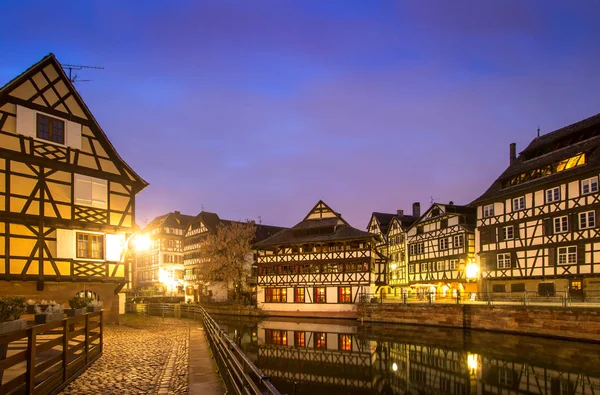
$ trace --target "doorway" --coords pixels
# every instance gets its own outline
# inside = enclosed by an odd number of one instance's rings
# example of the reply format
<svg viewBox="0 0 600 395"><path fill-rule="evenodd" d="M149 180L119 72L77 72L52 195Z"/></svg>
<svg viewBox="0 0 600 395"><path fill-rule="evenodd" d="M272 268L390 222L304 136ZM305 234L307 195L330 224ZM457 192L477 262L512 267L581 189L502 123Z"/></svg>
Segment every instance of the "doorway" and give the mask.
<svg viewBox="0 0 600 395"><path fill-rule="evenodd" d="M579 301L583 301L584 296L583 291L583 287L582 280L580 279L570 279L569 282L569 295L571 299L572 300Z"/></svg>

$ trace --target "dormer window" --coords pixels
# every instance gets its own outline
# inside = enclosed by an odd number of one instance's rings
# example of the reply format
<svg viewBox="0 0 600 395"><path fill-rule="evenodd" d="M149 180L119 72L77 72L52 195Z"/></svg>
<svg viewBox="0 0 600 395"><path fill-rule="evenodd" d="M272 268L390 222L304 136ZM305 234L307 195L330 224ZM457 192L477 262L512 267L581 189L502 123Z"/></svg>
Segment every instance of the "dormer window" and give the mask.
<svg viewBox="0 0 600 395"><path fill-rule="evenodd" d="M37 126L36 137L42 139L50 141L61 144L65 144L65 126L64 121L54 118L49 117L45 115L38 113L37 116Z"/></svg>

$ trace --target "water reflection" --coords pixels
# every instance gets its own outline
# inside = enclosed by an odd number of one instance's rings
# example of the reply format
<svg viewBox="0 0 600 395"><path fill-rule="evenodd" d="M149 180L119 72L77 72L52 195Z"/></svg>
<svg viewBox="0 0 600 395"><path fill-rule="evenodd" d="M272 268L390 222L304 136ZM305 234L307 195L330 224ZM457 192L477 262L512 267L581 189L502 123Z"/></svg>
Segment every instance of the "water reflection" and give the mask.
<svg viewBox="0 0 600 395"><path fill-rule="evenodd" d="M471 332L453 329L390 325L359 325L356 321L304 319L269 319L260 321L216 316L218 322L262 371L271 377L273 383L282 393L311 394L468 394L546 394L551 395L600 394L600 344L595 344L481 332Z"/></svg>

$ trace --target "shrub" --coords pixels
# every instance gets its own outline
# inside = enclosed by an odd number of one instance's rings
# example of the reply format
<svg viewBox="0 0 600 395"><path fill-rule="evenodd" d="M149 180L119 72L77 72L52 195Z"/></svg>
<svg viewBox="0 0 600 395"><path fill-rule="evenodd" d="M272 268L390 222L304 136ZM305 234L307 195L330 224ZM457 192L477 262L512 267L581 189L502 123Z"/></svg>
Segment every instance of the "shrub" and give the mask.
<svg viewBox="0 0 600 395"><path fill-rule="evenodd" d="M91 300L92 299L84 297L78 296L76 296L69 300L69 306L73 309L77 309L86 308Z"/></svg>
<svg viewBox="0 0 600 395"><path fill-rule="evenodd" d="M19 319L21 315L25 313L26 307L25 298L21 297L9 296L0 297L0 323L11 321Z"/></svg>

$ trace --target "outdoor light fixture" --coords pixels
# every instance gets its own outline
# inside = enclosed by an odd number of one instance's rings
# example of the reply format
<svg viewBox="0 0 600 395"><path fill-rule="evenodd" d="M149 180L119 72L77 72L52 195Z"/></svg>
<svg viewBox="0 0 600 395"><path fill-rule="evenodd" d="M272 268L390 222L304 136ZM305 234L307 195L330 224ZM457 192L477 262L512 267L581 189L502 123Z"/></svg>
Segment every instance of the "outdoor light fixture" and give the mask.
<svg viewBox="0 0 600 395"><path fill-rule="evenodd" d="M133 245L135 251L142 251L149 250L152 244L152 242L148 236L143 234L139 234L135 235L134 233L134 235L131 241L132 241Z"/></svg>
<svg viewBox="0 0 600 395"><path fill-rule="evenodd" d="M479 274L479 266L473 261L475 260L470 260L466 265L465 271L467 280L476 280Z"/></svg>
<svg viewBox="0 0 600 395"><path fill-rule="evenodd" d="M391 263L391 268L392 270L396 270L397 266L396 262L395 264L394 262L392 265Z"/></svg>
<svg viewBox="0 0 600 395"><path fill-rule="evenodd" d="M392 365L392 369L395 373L398 369L398 367L396 363L394 362Z"/></svg>
<svg viewBox="0 0 600 395"><path fill-rule="evenodd" d="M471 375L475 374L478 368L478 355L469 353L467 356L467 366L469 370Z"/></svg>

